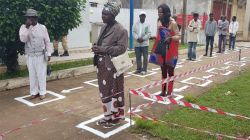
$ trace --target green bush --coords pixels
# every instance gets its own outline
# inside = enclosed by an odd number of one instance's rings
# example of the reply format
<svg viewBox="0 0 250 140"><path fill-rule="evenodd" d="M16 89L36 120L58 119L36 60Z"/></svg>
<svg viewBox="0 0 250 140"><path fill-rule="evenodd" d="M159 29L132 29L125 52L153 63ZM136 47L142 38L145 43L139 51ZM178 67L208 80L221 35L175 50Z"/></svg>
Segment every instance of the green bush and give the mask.
<svg viewBox="0 0 250 140"><path fill-rule="evenodd" d="M81 21L81 12L85 6L86 0L0 0L0 51L1 49L0 55L7 67L7 71L11 73L18 70L18 53L23 54L24 52L24 44L19 41L19 27L23 24L25 20L24 13L28 8L32 8L38 11L39 17L39 23L44 24L48 28L49 34L52 40L54 36L59 38L64 35L67 35L69 30L75 28L80 25Z"/></svg>

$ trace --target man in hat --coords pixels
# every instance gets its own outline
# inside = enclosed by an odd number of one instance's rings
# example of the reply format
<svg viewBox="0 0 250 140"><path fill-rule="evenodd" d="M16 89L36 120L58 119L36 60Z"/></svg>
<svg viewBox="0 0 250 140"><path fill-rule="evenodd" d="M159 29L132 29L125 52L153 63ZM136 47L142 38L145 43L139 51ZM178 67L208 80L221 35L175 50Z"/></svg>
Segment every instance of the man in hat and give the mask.
<svg viewBox="0 0 250 140"><path fill-rule="evenodd" d="M50 57L51 55L52 49L50 45L50 40L47 29L44 25L38 23L38 20L37 11L33 9L28 9L25 14L26 20L25 24L22 25L19 31L20 40L25 43L25 53L27 61L27 65L29 73L31 100L39 96L42 101L45 97L46 91L46 79L47 65L47 61L50 61Z"/></svg>
<svg viewBox="0 0 250 140"><path fill-rule="evenodd" d="M197 13L193 13L193 18L190 22L188 26L188 38L187 36L188 44L189 44L188 47L188 60L190 60L195 61L196 59L196 48L198 40L198 35L200 31L201 25L201 21L197 18L199 18L199 14Z"/></svg>
<svg viewBox="0 0 250 140"><path fill-rule="evenodd" d="M136 42L135 43L135 51L136 57L137 69L135 73L136 74L140 74L145 75L147 71L148 57L149 37L150 39L151 34L150 25L145 22L146 16L146 12L142 11L141 11L139 15L139 19L141 19L134 25L133 30L133 36ZM141 56L143 56L143 65L142 67L142 63Z"/></svg>

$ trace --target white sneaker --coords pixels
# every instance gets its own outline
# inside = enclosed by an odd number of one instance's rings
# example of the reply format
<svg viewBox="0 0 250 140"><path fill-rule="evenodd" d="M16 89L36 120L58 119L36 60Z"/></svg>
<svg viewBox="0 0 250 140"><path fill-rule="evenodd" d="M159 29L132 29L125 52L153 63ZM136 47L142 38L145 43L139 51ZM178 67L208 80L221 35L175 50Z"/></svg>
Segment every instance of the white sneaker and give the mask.
<svg viewBox="0 0 250 140"><path fill-rule="evenodd" d="M146 71L142 71L141 74L142 75L146 75L147 72Z"/></svg>

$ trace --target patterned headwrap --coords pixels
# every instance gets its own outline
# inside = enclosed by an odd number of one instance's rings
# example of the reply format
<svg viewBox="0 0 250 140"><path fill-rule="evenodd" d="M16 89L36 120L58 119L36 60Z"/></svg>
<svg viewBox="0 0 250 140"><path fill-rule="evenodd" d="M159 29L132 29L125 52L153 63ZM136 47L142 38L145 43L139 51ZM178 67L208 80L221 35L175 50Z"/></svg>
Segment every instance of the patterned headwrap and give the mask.
<svg viewBox="0 0 250 140"><path fill-rule="evenodd" d="M119 14L121 6L119 3L120 2L107 2L104 6L103 11L109 12L109 13L115 17Z"/></svg>

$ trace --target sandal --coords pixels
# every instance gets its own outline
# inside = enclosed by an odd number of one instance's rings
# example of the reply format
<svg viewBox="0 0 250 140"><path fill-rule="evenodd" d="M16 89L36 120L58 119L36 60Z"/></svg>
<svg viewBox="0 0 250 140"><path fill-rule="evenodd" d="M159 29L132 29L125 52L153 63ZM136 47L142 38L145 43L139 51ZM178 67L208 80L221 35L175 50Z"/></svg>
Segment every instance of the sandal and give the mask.
<svg viewBox="0 0 250 140"><path fill-rule="evenodd" d="M103 124L103 128L109 129L115 126L116 125L111 122L105 122L107 123Z"/></svg>
<svg viewBox="0 0 250 140"><path fill-rule="evenodd" d="M110 120L105 120L104 118L99 120L96 122L96 124L97 126L104 125L108 122L110 122Z"/></svg>
<svg viewBox="0 0 250 140"><path fill-rule="evenodd" d="M39 95L38 93L37 95L33 95L28 99L31 100L32 100L38 97Z"/></svg>

